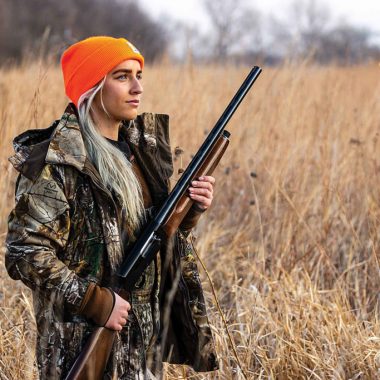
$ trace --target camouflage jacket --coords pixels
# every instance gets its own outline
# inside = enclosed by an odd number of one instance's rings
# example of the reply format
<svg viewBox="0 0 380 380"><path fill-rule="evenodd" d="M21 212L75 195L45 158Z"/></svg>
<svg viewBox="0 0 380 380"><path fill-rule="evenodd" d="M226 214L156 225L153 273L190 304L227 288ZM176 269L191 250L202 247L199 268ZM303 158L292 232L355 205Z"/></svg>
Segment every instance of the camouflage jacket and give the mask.
<svg viewBox="0 0 380 380"><path fill-rule="evenodd" d="M6 257L6 267L12 279L21 280L32 289L38 333L37 350L38 362L51 367L46 369L44 378L58 378L62 373L54 367L71 355L74 360L94 326L82 317L78 312L89 283L94 282L101 286L111 286L116 269L111 266L112 258L121 255L120 228L117 207L111 193L103 186L97 171L88 159L74 106L70 104L61 118L46 129L28 130L14 139L15 155L9 159L20 173L16 185L16 206L9 216ZM161 250L162 262L166 265L161 284L157 284L154 296L154 306L157 329L161 313L160 344L161 360L173 363L190 365L197 371L209 371L217 368L210 328L208 324L203 293L191 245L179 230L175 237L166 242ZM132 126L122 125L120 135L127 139L148 183L154 205L159 206L168 195L169 181L173 169L168 130L168 115L145 113L135 119ZM165 303L167 312L159 313Z"/></svg>

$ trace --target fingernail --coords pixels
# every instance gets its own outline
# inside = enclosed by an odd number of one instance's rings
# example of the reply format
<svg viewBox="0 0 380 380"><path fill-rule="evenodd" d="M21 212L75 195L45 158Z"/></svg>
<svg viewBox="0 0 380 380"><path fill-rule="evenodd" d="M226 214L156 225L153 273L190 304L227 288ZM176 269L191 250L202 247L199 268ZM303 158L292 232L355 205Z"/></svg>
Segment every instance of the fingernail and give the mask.
<svg viewBox="0 0 380 380"><path fill-rule="evenodd" d="M202 180L200 181L204 180L204 177L203 176L198 178L200 179L198 180Z"/></svg>
<svg viewBox="0 0 380 380"><path fill-rule="evenodd" d="M193 181L192 184L193 185L195 186L199 183L197 181Z"/></svg>

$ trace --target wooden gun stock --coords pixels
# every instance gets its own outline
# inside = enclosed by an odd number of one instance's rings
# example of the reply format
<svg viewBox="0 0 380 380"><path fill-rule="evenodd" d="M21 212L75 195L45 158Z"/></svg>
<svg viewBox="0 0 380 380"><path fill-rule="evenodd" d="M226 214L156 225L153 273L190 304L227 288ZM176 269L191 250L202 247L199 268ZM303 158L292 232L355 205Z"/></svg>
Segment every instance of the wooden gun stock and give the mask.
<svg viewBox="0 0 380 380"><path fill-rule="evenodd" d="M116 333L117 332L103 327L99 327L94 330L89 338L86 342L84 347L67 376L66 376L65 380L99 380L103 378L105 369L112 349Z"/></svg>
<svg viewBox="0 0 380 380"><path fill-rule="evenodd" d="M217 166L220 160L224 154L228 146L229 142L229 132L226 131L220 136L215 145L200 168L195 177L196 178L202 176L211 175ZM189 196L185 193L180 199L176 207L166 223L162 227L168 237L172 236L178 228L185 217L189 211L194 202Z"/></svg>

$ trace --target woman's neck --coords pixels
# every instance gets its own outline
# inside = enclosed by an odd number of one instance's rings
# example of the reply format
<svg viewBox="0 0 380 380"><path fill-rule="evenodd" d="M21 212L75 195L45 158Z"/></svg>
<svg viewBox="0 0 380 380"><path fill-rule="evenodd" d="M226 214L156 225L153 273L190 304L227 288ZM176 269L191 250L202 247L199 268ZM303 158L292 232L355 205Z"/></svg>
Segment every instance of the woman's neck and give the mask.
<svg viewBox="0 0 380 380"><path fill-rule="evenodd" d="M101 135L109 139L116 141L118 140L118 136L120 124L120 121L113 119L109 118L109 116L104 113L100 114L97 112L92 115L92 116L95 123Z"/></svg>

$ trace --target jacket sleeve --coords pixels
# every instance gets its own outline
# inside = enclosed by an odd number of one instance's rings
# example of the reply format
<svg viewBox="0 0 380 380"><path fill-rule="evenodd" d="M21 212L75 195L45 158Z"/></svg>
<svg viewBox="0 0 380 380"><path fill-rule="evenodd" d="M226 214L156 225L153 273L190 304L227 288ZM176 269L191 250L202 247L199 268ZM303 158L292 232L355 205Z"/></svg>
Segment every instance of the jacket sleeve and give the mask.
<svg viewBox="0 0 380 380"><path fill-rule="evenodd" d="M54 299L61 301L72 312L78 312L89 283L78 276L72 271L58 258L60 253L64 252L68 239L70 228L70 207L64 192L63 183L56 167L46 165L37 179L31 180L20 174L16 188L16 204L8 219L8 231L6 239L6 253L5 262L8 273L13 279L21 281L33 290L38 291L54 303Z"/></svg>
<svg viewBox="0 0 380 380"><path fill-rule="evenodd" d="M185 236L188 236L191 231L196 225L201 215L207 210L201 209L195 202L186 215L184 219L179 227L181 231L182 232L183 232Z"/></svg>

